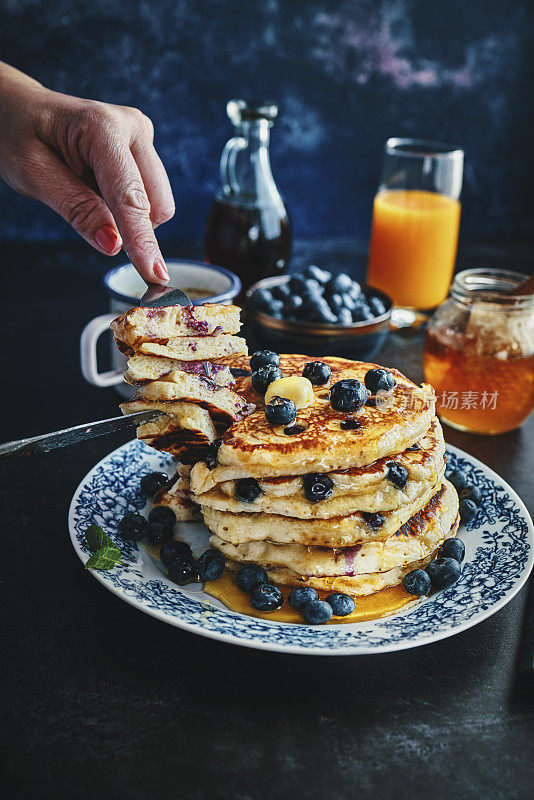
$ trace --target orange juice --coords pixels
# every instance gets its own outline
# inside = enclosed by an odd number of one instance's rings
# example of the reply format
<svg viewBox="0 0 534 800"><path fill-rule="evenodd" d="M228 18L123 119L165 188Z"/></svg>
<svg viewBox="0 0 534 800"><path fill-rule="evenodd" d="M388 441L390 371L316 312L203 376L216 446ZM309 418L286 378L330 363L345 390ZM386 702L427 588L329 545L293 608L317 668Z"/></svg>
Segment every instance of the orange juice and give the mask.
<svg viewBox="0 0 534 800"><path fill-rule="evenodd" d="M455 264L461 207L459 202L441 194L418 190L385 190L379 192L374 200L373 221L369 256L368 283L390 295L397 306L430 309L440 304L447 295Z"/></svg>

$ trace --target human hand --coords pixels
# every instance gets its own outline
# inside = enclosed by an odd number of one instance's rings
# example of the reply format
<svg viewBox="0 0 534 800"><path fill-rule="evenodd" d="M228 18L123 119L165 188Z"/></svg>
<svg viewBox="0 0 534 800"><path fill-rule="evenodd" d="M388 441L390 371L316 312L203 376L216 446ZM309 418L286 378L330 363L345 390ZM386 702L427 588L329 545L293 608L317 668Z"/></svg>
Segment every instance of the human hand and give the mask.
<svg viewBox="0 0 534 800"><path fill-rule="evenodd" d="M99 251L109 255L117 254L123 244L131 261L143 278L151 282L166 283L169 278L153 229L172 217L175 209L172 191L163 165L153 146L153 129L151 121L137 109L73 97L51 91L17 70L0 62L0 177L19 193L39 200L54 209L84 238Z"/></svg>

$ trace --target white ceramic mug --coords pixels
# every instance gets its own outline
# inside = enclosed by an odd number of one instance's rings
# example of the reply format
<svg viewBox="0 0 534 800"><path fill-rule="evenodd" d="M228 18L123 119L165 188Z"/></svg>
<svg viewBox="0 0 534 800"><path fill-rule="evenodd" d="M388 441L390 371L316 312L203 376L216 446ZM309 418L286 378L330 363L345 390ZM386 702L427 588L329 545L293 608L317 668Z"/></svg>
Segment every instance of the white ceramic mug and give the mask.
<svg viewBox="0 0 534 800"><path fill-rule="evenodd" d="M147 287L131 263L111 269L102 279L109 298L109 312L97 317L86 325L82 333L80 343L81 368L84 378L91 384L102 387L117 386L119 392L125 397L131 397L133 393L132 388L123 383L123 374L127 360L112 341L111 361L113 368L106 372L99 372L97 361L97 342L100 336L109 329L109 325L117 316L138 304ZM165 261L170 275L169 285L187 290L196 290L203 296L191 298L194 304L205 302L231 303L241 290L241 282L235 274L224 268L214 265L184 259Z"/></svg>

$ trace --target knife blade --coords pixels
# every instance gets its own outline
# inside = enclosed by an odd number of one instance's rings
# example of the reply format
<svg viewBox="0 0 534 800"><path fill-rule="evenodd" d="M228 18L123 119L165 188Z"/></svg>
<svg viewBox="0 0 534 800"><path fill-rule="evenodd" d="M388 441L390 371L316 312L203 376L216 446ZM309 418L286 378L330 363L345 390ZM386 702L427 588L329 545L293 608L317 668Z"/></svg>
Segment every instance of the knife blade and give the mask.
<svg viewBox="0 0 534 800"><path fill-rule="evenodd" d="M139 412L125 416L121 415L113 418L83 424L62 430L20 440L0 444L0 459L16 456L44 453L57 448L63 447L89 439L115 432L153 420L165 415L162 411L151 410Z"/></svg>

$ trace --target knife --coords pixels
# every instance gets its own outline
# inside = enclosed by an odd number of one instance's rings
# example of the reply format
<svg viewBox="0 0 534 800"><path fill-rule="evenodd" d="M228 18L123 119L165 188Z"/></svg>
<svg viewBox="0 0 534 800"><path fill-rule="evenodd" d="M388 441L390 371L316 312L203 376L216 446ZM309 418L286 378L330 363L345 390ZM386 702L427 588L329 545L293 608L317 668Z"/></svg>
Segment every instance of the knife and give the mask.
<svg viewBox="0 0 534 800"><path fill-rule="evenodd" d="M16 441L0 444L0 459L23 455L32 455L45 452L118 431L147 422L155 420L166 415L161 411L150 410L139 412L125 416L121 415L113 418L83 424L62 430Z"/></svg>

